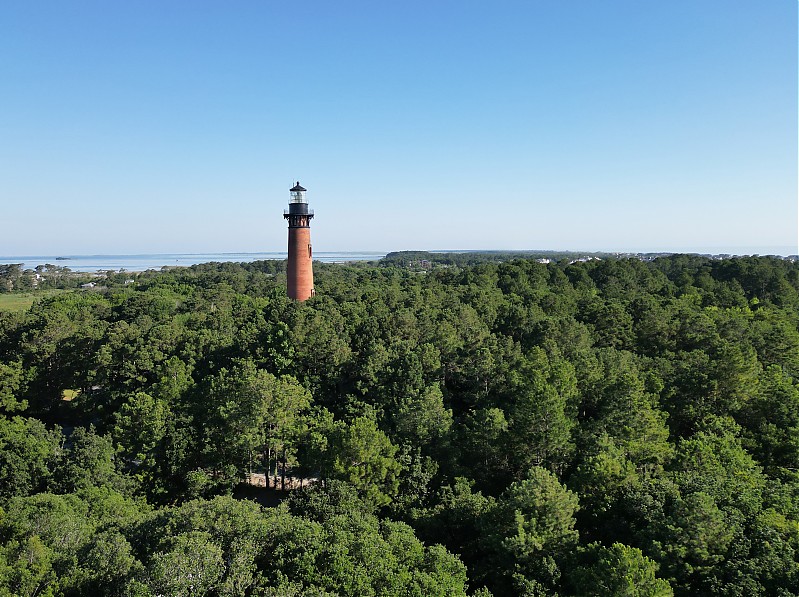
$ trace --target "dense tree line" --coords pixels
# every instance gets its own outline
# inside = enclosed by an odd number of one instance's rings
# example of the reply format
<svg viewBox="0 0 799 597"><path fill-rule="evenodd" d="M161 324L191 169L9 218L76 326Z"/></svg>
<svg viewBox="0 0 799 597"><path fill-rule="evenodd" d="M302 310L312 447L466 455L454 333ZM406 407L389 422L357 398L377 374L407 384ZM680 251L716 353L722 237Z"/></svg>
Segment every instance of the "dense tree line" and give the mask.
<svg viewBox="0 0 799 597"><path fill-rule="evenodd" d="M378 263L383 267L417 267L425 261L428 266L437 267L465 267L489 263L500 263L515 260L539 259L543 262L556 261L569 261L601 259L616 256L608 253L581 253L570 251L468 251L446 252L412 251L398 251L389 253Z"/></svg>
<svg viewBox="0 0 799 597"><path fill-rule="evenodd" d="M677 254L650 262L634 260L540 263L529 258L413 272L402 264L315 265L317 297L300 304L285 298L284 263L211 264L139 274L135 283L49 296L23 313L0 313L0 594L229 595L799 595L799 264L772 258L711 259ZM228 497L253 472L307 479L309 486L272 508Z"/></svg>
<svg viewBox="0 0 799 597"><path fill-rule="evenodd" d="M0 264L0 294L14 292L37 289L68 288L76 288L83 284L97 279L96 275L74 272L67 267L50 264L39 265L32 269L23 269L23 264ZM115 280L125 275L118 272L105 272L101 277Z"/></svg>

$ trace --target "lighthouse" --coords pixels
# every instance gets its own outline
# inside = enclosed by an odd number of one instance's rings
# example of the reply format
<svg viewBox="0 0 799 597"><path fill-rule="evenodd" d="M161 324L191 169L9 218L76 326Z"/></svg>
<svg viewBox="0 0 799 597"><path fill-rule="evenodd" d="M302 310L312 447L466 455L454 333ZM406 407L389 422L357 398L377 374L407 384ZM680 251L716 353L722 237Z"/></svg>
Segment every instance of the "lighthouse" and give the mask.
<svg viewBox="0 0 799 597"><path fill-rule="evenodd" d="M315 295L314 288L312 262L312 248L310 236L310 221L314 216L313 210L309 210L307 201L305 197L306 189L297 182L290 190L289 210L284 210L284 217L288 222L288 250L287 283L288 297L300 301L304 301Z"/></svg>

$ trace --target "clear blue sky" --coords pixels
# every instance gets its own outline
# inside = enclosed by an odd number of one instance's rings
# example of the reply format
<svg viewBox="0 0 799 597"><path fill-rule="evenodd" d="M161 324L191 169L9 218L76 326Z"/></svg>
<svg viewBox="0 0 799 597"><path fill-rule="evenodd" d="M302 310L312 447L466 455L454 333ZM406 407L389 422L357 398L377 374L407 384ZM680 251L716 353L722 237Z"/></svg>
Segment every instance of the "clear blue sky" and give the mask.
<svg viewBox="0 0 799 597"><path fill-rule="evenodd" d="M666 3L625 0L325 2L102 2L25 0L0 4L0 255L286 250L286 230L282 214L292 182L299 178L317 215L312 230L315 251L433 249L698 250L716 252L797 252L797 2L793 0L672 0Z"/></svg>

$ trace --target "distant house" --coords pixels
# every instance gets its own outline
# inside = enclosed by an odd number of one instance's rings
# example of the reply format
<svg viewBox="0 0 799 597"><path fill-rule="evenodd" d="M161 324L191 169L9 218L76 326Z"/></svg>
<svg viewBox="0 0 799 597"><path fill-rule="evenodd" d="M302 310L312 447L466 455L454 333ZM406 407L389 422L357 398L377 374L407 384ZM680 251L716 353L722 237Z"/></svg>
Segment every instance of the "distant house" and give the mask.
<svg viewBox="0 0 799 597"><path fill-rule="evenodd" d="M81 288L86 289L90 289L95 287L95 283L94 282L90 282L81 285Z"/></svg>
<svg viewBox="0 0 799 597"><path fill-rule="evenodd" d="M592 256L586 256L570 261L569 264L582 263L593 261L601 261L602 259L598 257Z"/></svg>

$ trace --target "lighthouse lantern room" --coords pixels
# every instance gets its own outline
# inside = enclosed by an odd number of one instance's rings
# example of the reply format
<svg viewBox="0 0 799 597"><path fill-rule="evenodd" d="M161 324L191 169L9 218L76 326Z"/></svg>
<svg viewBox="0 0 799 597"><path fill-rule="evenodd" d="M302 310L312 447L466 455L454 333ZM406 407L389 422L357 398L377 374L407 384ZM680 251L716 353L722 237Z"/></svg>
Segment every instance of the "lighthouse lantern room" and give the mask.
<svg viewBox="0 0 799 597"><path fill-rule="evenodd" d="M289 210L284 210L284 217L288 222L288 249L287 282L288 297L300 301L306 300L315 294L314 289L312 263L312 248L310 236L310 221L314 216L313 210L309 210L305 195L306 189L297 182L290 190Z"/></svg>

